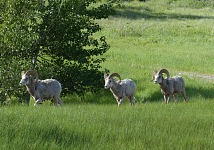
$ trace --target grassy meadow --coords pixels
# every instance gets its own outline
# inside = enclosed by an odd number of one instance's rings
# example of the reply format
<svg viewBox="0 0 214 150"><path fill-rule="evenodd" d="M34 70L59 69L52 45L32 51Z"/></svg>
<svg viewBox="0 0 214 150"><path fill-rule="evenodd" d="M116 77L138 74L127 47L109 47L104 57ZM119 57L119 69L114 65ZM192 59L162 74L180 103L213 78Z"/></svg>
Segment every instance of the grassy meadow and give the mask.
<svg viewBox="0 0 214 150"><path fill-rule="evenodd" d="M135 99L136 99L136 106L131 108L127 99L119 108L115 100L109 90L105 90L96 95L89 94L83 99L76 96L72 96L63 98L65 105L61 107L53 107L49 105L49 102L45 102L41 107L35 108L32 101L29 107L18 105L10 105L0 107L0 149L5 150L21 150L25 149L30 150L42 149L59 150L64 149L87 150L113 150L117 149L122 150L142 150L146 149L151 150L192 149L196 150L203 149L210 150L214 148L214 134L213 130L214 124L214 78L204 78L203 76L214 77L214 49L214 15L213 2L208 0L209 5L191 5L191 0L186 1L182 0L178 1L166 0L152 0L145 2L134 1L128 2L123 2L119 5L115 5L116 14L107 19L97 20L103 29L96 36L104 35L111 47L109 51L105 54L107 61L101 65L113 72L118 72L122 78L131 78L136 82L137 88ZM159 86L151 82L153 70L157 70L161 68L167 68L172 76L178 74L182 76L186 82L186 87L188 102L184 103L180 96L179 101L176 105L172 100L167 105L163 103L163 97L160 92Z"/></svg>

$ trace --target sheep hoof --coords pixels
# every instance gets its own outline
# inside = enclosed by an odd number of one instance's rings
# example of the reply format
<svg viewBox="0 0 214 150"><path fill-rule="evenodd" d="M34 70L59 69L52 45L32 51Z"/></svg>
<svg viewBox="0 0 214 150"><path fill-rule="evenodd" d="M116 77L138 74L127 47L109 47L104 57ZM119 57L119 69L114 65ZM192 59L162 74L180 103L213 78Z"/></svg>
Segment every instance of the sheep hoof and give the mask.
<svg viewBox="0 0 214 150"><path fill-rule="evenodd" d="M39 105L35 103L34 106L36 107L40 106Z"/></svg>

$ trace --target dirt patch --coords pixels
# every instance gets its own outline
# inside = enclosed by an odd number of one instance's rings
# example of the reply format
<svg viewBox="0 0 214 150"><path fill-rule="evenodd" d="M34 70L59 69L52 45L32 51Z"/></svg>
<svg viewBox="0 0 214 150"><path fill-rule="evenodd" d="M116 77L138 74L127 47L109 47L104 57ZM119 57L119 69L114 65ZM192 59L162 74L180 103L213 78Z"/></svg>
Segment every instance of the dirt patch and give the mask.
<svg viewBox="0 0 214 150"><path fill-rule="evenodd" d="M203 78L209 80L214 80L214 75L206 75L197 73L183 72L178 72L178 74L183 75L189 76L190 77L194 77Z"/></svg>

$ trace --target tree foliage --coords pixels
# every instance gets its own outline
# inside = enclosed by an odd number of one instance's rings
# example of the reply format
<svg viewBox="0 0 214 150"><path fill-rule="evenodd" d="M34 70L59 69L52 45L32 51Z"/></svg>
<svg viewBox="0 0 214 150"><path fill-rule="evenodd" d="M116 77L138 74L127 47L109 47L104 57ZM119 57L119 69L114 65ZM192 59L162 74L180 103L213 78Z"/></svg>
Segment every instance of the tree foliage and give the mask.
<svg viewBox="0 0 214 150"><path fill-rule="evenodd" d="M96 92L102 85L102 76L103 72L100 65L106 59L102 56L109 48L104 36L95 38L94 33L100 31L101 27L95 21L95 19L105 18L109 16L113 11L110 3L95 5L96 0L32 0L18 0L14 1L8 0L0 0L0 8L2 8L2 12L0 14L0 61L1 65L0 82L0 91L3 93L8 93L20 97L20 94L23 88L18 87L21 70L36 69L42 79L47 78L55 78L62 83L63 90L63 94L73 93L82 94L88 91ZM7 76L12 77L6 81ZM11 88L10 92L6 91Z"/></svg>

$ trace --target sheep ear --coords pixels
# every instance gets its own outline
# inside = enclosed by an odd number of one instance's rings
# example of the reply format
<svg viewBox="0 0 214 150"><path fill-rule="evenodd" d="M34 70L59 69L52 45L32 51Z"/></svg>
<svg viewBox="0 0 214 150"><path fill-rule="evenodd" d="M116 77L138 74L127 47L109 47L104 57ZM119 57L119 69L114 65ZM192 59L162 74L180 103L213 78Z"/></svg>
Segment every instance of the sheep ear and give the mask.
<svg viewBox="0 0 214 150"><path fill-rule="evenodd" d="M155 77L154 78L155 74L157 74L157 71L155 70L154 69L152 76L152 78L151 83L153 81Z"/></svg>
<svg viewBox="0 0 214 150"><path fill-rule="evenodd" d="M155 70L154 69L153 74L156 74L157 72L157 70Z"/></svg>
<svg viewBox="0 0 214 150"><path fill-rule="evenodd" d="M26 72L27 71L22 71L21 74L22 77Z"/></svg>
<svg viewBox="0 0 214 150"><path fill-rule="evenodd" d="M108 74L104 74L104 79L108 77L109 75Z"/></svg>

